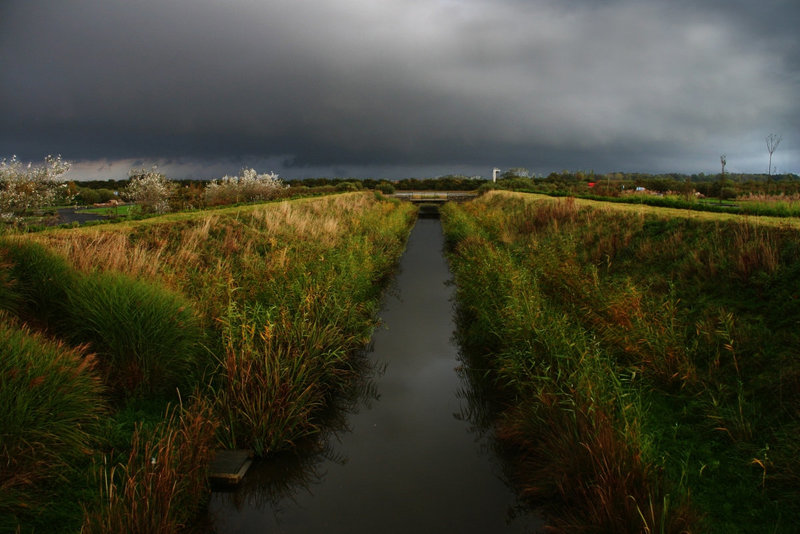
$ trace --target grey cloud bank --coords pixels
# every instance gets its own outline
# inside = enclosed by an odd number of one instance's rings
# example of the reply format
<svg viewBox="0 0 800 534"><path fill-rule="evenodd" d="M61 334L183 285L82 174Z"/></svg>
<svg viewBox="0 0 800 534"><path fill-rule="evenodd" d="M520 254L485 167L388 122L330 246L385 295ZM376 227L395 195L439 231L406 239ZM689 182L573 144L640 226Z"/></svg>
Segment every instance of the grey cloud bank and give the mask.
<svg viewBox="0 0 800 534"><path fill-rule="evenodd" d="M487 175L492 167L524 166L539 172L563 169L717 172L720 154L727 153L729 172L766 172L767 156L764 137L774 131L785 138L772 160L780 172L800 172L800 45L797 31L800 5L793 1L642 1L386 0L379 2L340 0L211 2L194 0L121 2L65 0L58 2L11 0L0 5L0 156L39 160L48 153L60 153L89 177L109 173L123 178L129 165L159 163L174 176L215 177L248 165L276 171L289 178L317 175L430 176L451 172Z"/></svg>

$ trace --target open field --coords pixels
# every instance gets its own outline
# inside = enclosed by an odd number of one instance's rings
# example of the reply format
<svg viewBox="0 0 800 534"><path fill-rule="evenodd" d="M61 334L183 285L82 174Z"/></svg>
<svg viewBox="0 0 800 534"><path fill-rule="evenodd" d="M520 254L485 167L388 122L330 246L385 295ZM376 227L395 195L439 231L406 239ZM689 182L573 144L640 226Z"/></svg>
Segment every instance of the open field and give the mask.
<svg viewBox="0 0 800 534"><path fill-rule="evenodd" d="M81 212L88 213L92 213L111 217L116 216L126 216L136 209L134 204L123 204L123 205L111 207L89 207L81 209Z"/></svg>
<svg viewBox="0 0 800 534"><path fill-rule="evenodd" d="M470 203L445 206L443 214L458 291L459 335L473 370L501 391L501 411L497 423L497 435L518 457L517 484L530 499L548 508L553 526L568 532L591 528L616 532L793 532L800 517L800 452L796 437L800 432L800 361L797 350L800 333L800 230L795 222L586 201L496 192Z"/></svg>
<svg viewBox="0 0 800 534"><path fill-rule="evenodd" d="M319 431L319 414L358 366L356 354L370 339L383 286L391 275L415 216L413 205L387 201L369 192L168 215L139 221L4 237L0 244L0 309L7 319L0 341L14 348L19 358L3 360L3 393L22 400L4 413L0 475L0 530L42 531L87 532L120 531L169 532L191 523L206 494L205 470L213 447L252 448L259 456L290 448ZM56 427L46 436L27 418L36 417L45 427L54 413L67 413L83 430ZM16 362L35 358L38 367Z"/></svg>
<svg viewBox="0 0 800 534"><path fill-rule="evenodd" d="M601 207L634 213L694 219L701 221L737 221L748 220L757 221L759 225L800 227L800 220L795 212L798 208L796 203L745 201L736 200L737 205L747 212L747 206L753 206L751 211L756 212L760 209L766 212L772 209L777 210L783 207L786 212L786 216L747 215L749 214L728 213L721 211L703 211L699 209L686 209L658 206L652 206L642 203L636 203L630 199L622 199L627 201L618 201L613 198L602 200L595 200L575 197L574 201L580 205ZM527 193L532 197L543 199L554 197L547 195L532 193ZM709 199L705 203L714 208L716 200ZM696 207L696 203L687 205ZM656 201L659 197L654 197Z"/></svg>

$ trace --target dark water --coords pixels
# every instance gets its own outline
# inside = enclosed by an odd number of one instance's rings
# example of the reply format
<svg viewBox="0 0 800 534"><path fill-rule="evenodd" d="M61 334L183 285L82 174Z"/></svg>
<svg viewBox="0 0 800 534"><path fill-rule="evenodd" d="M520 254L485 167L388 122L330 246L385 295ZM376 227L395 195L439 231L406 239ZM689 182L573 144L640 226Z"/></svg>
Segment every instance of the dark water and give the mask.
<svg viewBox="0 0 800 534"><path fill-rule="evenodd" d="M90 221L104 220L109 218L105 216L95 213L91 213L75 209L76 208L62 208L57 210L58 217L54 222L57 224L65 224L75 222L82 223Z"/></svg>
<svg viewBox="0 0 800 534"><path fill-rule="evenodd" d="M487 437L470 423L469 388L456 369L460 365L457 347L451 341L454 329L448 268L442 252L443 238L439 219L421 218L414 228L400 266L395 290L386 300L381 316L385 326L376 331L373 340L374 350L368 357L376 364L361 400L353 406L345 421L350 430L327 437L323 450L311 455L286 457L261 463L236 493L214 492L208 509L216 533L310 533L473 533L536 532L542 524L539 518L520 510L512 491L501 481L501 469Z"/></svg>

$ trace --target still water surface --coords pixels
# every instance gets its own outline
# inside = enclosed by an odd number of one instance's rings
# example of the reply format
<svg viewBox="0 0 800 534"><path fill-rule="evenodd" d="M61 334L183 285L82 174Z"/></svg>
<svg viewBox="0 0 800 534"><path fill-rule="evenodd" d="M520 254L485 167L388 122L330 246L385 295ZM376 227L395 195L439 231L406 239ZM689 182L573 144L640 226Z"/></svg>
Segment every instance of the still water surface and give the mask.
<svg viewBox="0 0 800 534"><path fill-rule="evenodd" d="M458 371L458 348L451 340L454 329L451 299L450 273L443 255L443 236L439 219L421 217L413 230L396 279L396 286L387 297L381 315L384 326L375 331L370 359L376 363L366 393L345 418L348 430L326 437L324 450L305 456L284 457L261 463L249 474L243 487L234 493L214 492L209 508L215 531L221 534L276 532L281 533L510 533L535 532L543 526L541 520L518 506L513 492L503 482L499 464L486 435L469 423L469 387Z"/></svg>

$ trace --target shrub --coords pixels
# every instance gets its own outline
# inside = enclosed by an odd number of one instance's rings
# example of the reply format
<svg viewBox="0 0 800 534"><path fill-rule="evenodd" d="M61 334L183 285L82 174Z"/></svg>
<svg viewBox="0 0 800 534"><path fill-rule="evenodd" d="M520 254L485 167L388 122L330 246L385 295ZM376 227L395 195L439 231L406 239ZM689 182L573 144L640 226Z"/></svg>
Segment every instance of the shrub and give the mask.
<svg viewBox="0 0 800 534"><path fill-rule="evenodd" d="M166 176L158 172L155 167L152 170L136 169L130 171L130 180L124 191L123 195L127 198L137 203L144 212L157 213L165 213L169 211L169 200L175 189L175 184L169 181Z"/></svg>
<svg viewBox="0 0 800 534"><path fill-rule="evenodd" d="M478 187L477 190L478 194L481 195L493 190L498 189L498 186L494 183L484 183Z"/></svg>
<svg viewBox="0 0 800 534"><path fill-rule="evenodd" d="M390 194L394 194L395 192L395 187L391 184L387 182L383 182L378 184L375 189L381 192L381 193L389 195Z"/></svg>
<svg viewBox="0 0 800 534"><path fill-rule="evenodd" d="M93 371L94 359L80 350L70 349L61 344L50 341L24 327L16 326L11 319L0 312L0 412L0 518L8 518L30 509L37 497L47 492L50 484L64 480L67 471L86 458L93 446L92 437L104 408L101 383ZM0 530L7 526L0 519Z"/></svg>
<svg viewBox="0 0 800 534"><path fill-rule="evenodd" d="M98 356L106 380L115 391L128 395L149 394L165 394L183 385L199 366L199 343L202 333L192 307L180 296L153 284L135 280L120 273L108 272L85 277L82 282L68 289L69 313L68 336L77 343L89 343Z"/></svg>
<svg viewBox="0 0 800 534"><path fill-rule="evenodd" d="M342 182L336 185L336 192L348 192L359 191L359 185L353 182L345 181L347 182Z"/></svg>
<svg viewBox="0 0 800 534"><path fill-rule="evenodd" d="M90 204L107 202L117 198L114 191L106 188L94 189L81 187L78 190L77 200L83 204Z"/></svg>
<svg viewBox="0 0 800 534"><path fill-rule="evenodd" d="M220 181L214 180L207 185L205 192L206 200L210 205L214 205L265 200L269 200L277 197L281 191L287 187L279 178L277 174L271 173L259 174L253 169L243 169L237 177L225 176Z"/></svg>

